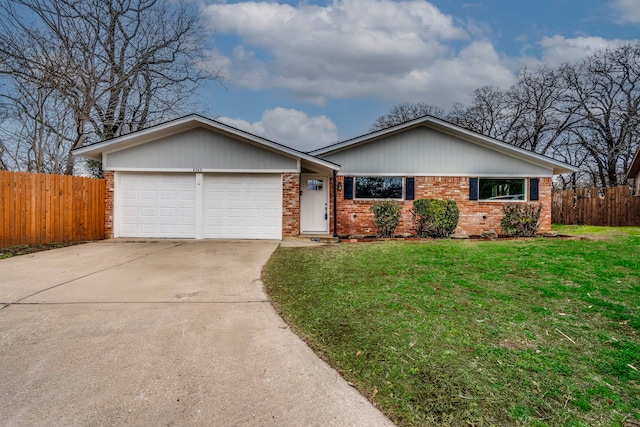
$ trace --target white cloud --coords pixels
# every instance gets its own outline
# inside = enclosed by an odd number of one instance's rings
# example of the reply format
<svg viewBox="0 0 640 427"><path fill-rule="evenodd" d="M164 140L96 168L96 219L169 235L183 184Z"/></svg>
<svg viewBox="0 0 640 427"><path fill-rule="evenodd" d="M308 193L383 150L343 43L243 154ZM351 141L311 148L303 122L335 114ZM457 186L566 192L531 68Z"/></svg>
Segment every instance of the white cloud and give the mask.
<svg viewBox="0 0 640 427"><path fill-rule="evenodd" d="M323 115L314 117L310 117L304 112L293 109L278 107L271 110L264 111L260 121L253 123L240 119L222 117L215 119L221 122L245 131L304 152L325 146L337 142L338 138L338 133L336 125L330 119Z"/></svg>
<svg viewBox="0 0 640 427"><path fill-rule="evenodd" d="M631 24L640 23L640 5L638 4L638 0L615 0L610 4L616 15L616 21L622 24Z"/></svg>
<svg viewBox="0 0 640 427"><path fill-rule="evenodd" d="M451 16L442 13L430 3L419 0L396 1L386 0L335 0L324 7L302 3L295 7L287 4L248 2L228 4L212 4L204 7L203 12L211 29L217 33L238 35L243 42L230 52L230 83L253 89L291 89L298 98L319 105L324 105L327 98L353 98L374 96L394 102L416 99L431 102L435 99L453 102L452 91L467 96L483 77L482 84L508 85L513 81L513 71L504 66L490 43L471 40L470 33L479 38L483 29L476 25L468 31L456 24ZM455 66L456 79L447 79L447 64ZM474 50L488 54L484 56L473 54Z"/></svg>
<svg viewBox="0 0 640 427"><path fill-rule="evenodd" d="M392 103L420 101L432 103L447 108L454 102L467 102L473 90L486 85L507 87L515 82L517 74L523 66L533 67L540 64L558 65L564 62L573 62L604 48L618 46L622 41L591 37L566 38L562 36L545 37L527 51L535 52L536 56L508 56L499 53L488 39L494 36L485 23L469 20L465 23L441 12L429 2L422 0L331 0L325 5L313 5L303 1L296 5L249 1L205 5L202 11L212 32L231 36L234 46L225 46L224 74L233 85L252 90L290 90L297 99L320 106L326 105L328 99L378 98ZM631 4L639 0L615 0L616 7L635 13ZM478 2L467 2L465 7L477 7Z"/></svg>
<svg viewBox="0 0 640 427"><path fill-rule="evenodd" d="M566 38L562 36L555 36L553 37L546 37L540 41L540 45L543 49L542 58L541 62L551 65L559 65L563 63L573 63L592 54L605 49L618 47L623 44L628 43L628 41L620 40L610 40L599 37L586 37Z"/></svg>

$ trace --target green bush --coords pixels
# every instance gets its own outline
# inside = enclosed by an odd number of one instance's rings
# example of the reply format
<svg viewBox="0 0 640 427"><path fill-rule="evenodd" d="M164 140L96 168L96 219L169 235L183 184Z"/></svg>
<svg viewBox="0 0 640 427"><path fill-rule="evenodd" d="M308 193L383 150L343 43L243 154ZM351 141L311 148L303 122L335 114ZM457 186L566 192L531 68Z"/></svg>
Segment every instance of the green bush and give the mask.
<svg viewBox="0 0 640 427"><path fill-rule="evenodd" d="M419 199L414 201L412 213L414 219L416 234L421 237L446 238L453 234L458 223L459 215L459 209L455 201L451 200L429 199Z"/></svg>
<svg viewBox="0 0 640 427"><path fill-rule="evenodd" d="M381 200L373 202L373 203L370 209L374 216L374 223L376 224L378 231L378 237L388 238L389 237L393 237L395 230L399 224L402 205L400 202L392 200Z"/></svg>
<svg viewBox="0 0 640 427"><path fill-rule="evenodd" d="M510 236L525 237L532 237L536 235L540 224L540 219L543 205L536 203L508 203L503 208L503 217L501 221L501 226L506 235Z"/></svg>

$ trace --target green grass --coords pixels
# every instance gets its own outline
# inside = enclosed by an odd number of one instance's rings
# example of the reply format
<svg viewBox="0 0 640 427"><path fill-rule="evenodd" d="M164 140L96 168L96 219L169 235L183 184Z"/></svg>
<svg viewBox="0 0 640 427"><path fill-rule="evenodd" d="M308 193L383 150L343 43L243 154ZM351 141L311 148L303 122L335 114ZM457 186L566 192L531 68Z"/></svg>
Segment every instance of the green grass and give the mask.
<svg viewBox="0 0 640 427"><path fill-rule="evenodd" d="M560 225L554 224L552 227L552 231L562 235L589 235L593 236L606 235L616 235L620 234L633 235L637 236L640 235L640 227L615 227L593 226L588 226Z"/></svg>
<svg viewBox="0 0 640 427"><path fill-rule="evenodd" d="M640 419L640 371L640 338L640 227L604 232L596 240L533 239L529 240L393 242L354 244L316 248L279 248L264 269L264 281L277 309L310 345L399 425L441 426L484 425L569 426L622 425L629 419Z"/></svg>

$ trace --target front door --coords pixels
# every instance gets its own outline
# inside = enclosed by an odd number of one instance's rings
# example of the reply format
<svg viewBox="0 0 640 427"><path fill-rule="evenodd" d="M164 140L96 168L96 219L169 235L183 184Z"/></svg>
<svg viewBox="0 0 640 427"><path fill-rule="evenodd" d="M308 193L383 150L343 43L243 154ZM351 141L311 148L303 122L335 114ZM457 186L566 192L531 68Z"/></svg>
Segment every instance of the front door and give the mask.
<svg viewBox="0 0 640 427"><path fill-rule="evenodd" d="M301 182L301 195L300 199L301 211L300 220L302 233L328 233L329 229L328 192L329 179L324 176L307 174L303 174Z"/></svg>

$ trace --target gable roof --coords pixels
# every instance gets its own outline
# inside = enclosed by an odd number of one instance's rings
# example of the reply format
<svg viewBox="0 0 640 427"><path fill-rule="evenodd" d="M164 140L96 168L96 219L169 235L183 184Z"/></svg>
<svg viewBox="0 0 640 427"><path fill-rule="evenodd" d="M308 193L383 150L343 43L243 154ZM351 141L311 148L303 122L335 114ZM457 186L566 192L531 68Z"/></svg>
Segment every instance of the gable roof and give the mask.
<svg viewBox="0 0 640 427"><path fill-rule="evenodd" d="M309 154L320 157L366 144L402 132L419 127L426 127L458 138L480 146L548 169L552 169L554 174L559 174L571 172L577 172L577 168L546 156L531 152L477 133L432 116L424 116L414 120L331 145L309 152Z"/></svg>
<svg viewBox="0 0 640 427"><path fill-rule="evenodd" d="M333 170L339 170L339 166L333 163L258 136L211 119L196 114L192 114L111 139L92 144L72 150L72 154L102 162L102 153L111 153L123 150L196 128L200 127L218 132L271 151L311 162Z"/></svg>
<svg viewBox="0 0 640 427"><path fill-rule="evenodd" d="M633 161L632 159L631 165L627 174L627 179L637 178L636 177L640 171L640 148L638 148L638 150L634 156Z"/></svg>

